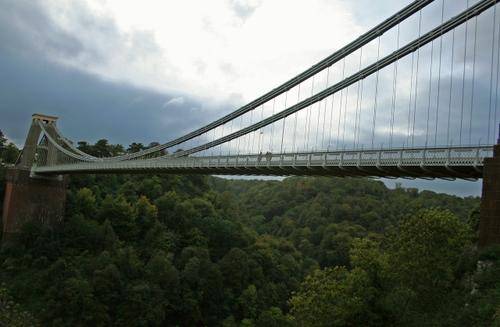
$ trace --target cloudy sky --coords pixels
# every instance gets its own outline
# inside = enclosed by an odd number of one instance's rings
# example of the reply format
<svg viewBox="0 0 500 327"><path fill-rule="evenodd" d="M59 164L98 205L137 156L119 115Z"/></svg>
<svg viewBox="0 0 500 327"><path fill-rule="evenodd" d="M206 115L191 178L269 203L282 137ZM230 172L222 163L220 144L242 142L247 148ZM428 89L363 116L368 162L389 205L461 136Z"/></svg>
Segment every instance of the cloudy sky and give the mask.
<svg viewBox="0 0 500 327"><path fill-rule="evenodd" d="M15 143L21 145L26 134L31 113L38 112L60 116L59 126L63 133L72 140L95 141L103 137L114 143L149 142L153 141L164 142L203 125L254 99L322 59L412 1L408 0L376 0L331 0L185 0L179 1L135 0L0 0L0 128ZM416 186L464 195L479 194L480 183L460 182L404 182L405 186Z"/></svg>

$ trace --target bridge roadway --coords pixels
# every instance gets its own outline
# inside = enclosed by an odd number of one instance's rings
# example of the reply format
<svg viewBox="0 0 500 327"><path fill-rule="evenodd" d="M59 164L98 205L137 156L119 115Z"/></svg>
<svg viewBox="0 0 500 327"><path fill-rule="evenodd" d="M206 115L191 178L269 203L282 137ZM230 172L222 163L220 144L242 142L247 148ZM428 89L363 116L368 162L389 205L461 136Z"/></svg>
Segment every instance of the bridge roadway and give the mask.
<svg viewBox="0 0 500 327"><path fill-rule="evenodd" d="M364 176L394 178L400 177L407 178L477 179L482 177L484 158L493 157L493 146L474 146L468 147L420 148L404 148L385 150L358 150L322 152L285 153L281 154L265 153L246 155L207 156L169 157L121 161L103 161L84 162L39 166L33 165L32 174L41 175L92 173L160 173L179 174L177 173L228 175L265 175L284 176L295 175Z"/></svg>

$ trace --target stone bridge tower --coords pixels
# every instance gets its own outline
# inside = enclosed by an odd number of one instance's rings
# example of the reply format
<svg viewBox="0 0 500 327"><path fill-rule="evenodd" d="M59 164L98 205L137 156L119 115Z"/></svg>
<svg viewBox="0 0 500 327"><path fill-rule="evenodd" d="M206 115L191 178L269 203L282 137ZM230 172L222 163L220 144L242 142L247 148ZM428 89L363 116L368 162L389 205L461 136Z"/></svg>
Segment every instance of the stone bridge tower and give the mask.
<svg viewBox="0 0 500 327"><path fill-rule="evenodd" d="M31 168L36 162L36 152L41 134L40 122L48 126L55 125L58 118L56 117L38 114L32 115L32 121L21 156L14 167L8 168L6 176L6 181L5 194L3 206L3 239L7 240L14 234L19 231L21 227L25 222L35 220L45 224L49 224L63 219L65 206L66 194L66 180L63 176L47 177L35 176L31 174ZM48 157L55 153L55 149L49 144L47 147Z"/></svg>

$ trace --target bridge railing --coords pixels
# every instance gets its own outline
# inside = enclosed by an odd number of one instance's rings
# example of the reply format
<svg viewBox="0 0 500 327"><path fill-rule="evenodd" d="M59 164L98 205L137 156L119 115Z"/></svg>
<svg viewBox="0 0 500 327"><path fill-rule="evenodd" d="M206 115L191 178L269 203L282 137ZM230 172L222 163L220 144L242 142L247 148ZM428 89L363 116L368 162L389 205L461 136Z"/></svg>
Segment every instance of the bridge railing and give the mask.
<svg viewBox="0 0 500 327"><path fill-rule="evenodd" d="M49 165L38 165L33 168L33 173L46 174L58 174L83 172L87 173L124 172L122 173L142 171L175 172L181 171L194 173L199 172L216 174L233 173L237 170L243 174L266 174L270 173L287 175L300 174L307 174L307 169L322 168L333 168L342 170L354 168L360 171L366 171L365 175L372 176L418 176L418 174L404 169L409 168L417 168L419 173L423 176L440 176L434 170L427 173L426 169L446 169L451 171L448 175L459 177L471 175L477 178L480 174L484 159L493 156L493 146L481 146L479 147L442 148L431 149L427 148L378 150L338 151L331 152L287 153L280 154L264 153L246 155L197 157L167 158L136 161L101 162L69 162L65 164ZM393 168L392 172L384 171ZM454 171L457 167L460 171Z"/></svg>

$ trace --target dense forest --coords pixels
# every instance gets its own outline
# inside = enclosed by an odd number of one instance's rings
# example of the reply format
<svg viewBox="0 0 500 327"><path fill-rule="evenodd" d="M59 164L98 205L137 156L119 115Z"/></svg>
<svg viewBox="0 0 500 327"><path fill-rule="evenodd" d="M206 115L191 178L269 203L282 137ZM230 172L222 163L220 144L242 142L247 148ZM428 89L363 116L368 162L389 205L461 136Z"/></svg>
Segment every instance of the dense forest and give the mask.
<svg viewBox="0 0 500 327"><path fill-rule="evenodd" d="M500 326L500 248L495 247L479 251L476 246L479 200L398 187L390 190L380 181L370 179L312 178L289 177L281 181L232 180L207 176L147 175L71 175L64 222L49 227L36 221L28 223L16 237L2 246L0 253L0 326L418 326ZM102 156L141 149L143 145L134 143L127 149L102 140L94 144L79 142L81 150ZM17 159L17 149L2 137L0 141L0 196L3 200L5 166Z"/></svg>

